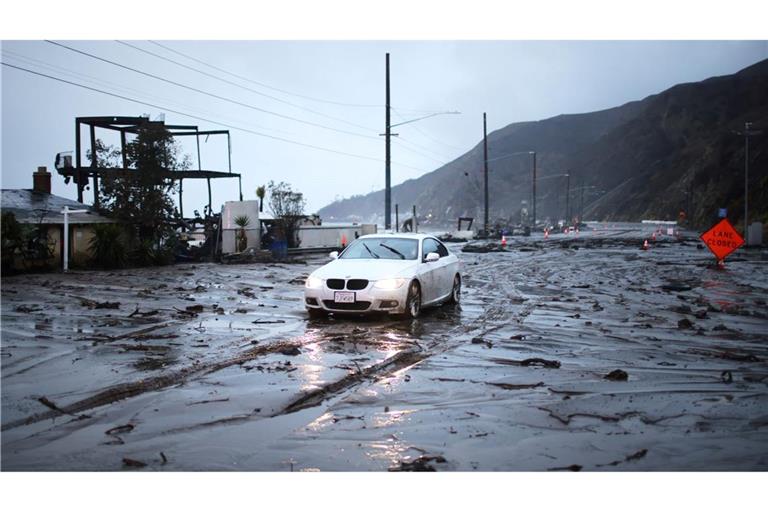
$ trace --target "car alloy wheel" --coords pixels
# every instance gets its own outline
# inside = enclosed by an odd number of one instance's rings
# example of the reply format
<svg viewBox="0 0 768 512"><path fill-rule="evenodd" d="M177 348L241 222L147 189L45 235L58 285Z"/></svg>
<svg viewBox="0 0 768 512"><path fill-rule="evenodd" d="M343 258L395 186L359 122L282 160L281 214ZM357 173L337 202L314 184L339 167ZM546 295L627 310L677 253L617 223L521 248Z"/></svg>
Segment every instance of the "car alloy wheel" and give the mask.
<svg viewBox="0 0 768 512"><path fill-rule="evenodd" d="M406 316L410 318L416 318L420 315L421 301L421 295L419 286L416 282L412 282L409 288L408 296L406 304Z"/></svg>

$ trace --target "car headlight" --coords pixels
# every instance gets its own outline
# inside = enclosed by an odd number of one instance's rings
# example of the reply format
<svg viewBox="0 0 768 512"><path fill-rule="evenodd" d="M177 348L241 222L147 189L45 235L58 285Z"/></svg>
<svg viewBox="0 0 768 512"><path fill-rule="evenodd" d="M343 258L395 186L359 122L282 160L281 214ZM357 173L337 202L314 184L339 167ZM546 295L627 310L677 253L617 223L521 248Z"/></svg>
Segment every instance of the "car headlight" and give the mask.
<svg viewBox="0 0 768 512"><path fill-rule="evenodd" d="M323 283L323 280L316 277L312 276L308 277L305 283L306 288L314 289L318 289L322 287Z"/></svg>
<svg viewBox="0 0 768 512"><path fill-rule="evenodd" d="M393 290L398 288L402 286L407 280L403 278L393 278L391 279L387 279L379 280L374 283L374 288L385 290Z"/></svg>

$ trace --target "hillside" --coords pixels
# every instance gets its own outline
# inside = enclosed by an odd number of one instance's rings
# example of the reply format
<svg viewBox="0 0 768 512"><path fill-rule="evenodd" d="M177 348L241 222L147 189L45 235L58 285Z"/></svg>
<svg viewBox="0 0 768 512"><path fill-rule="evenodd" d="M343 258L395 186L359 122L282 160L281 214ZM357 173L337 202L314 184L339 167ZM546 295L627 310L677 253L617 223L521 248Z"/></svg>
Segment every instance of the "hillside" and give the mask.
<svg viewBox="0 0 768 512"><path fill-rule="evenodd" d="M738 222L743 215L744 137L734 133L743 129L745 121L754 122L754 128L768 128L768 59L732 75L712 78L701 82L677 85L661 93L611 109L591 113L557 116L546 120L511 124L489 134L489 179L491 219L517 222L522 200L531 201L532 157L525 152L536 151L538 168L537 217L564 218L566 179L548 176L571 173L571 213L577 212L583 189L584 218L600 220L639 220L645 218L676 219L682 209L699 226L708 224L719 207L728 207L731 220ZM406 212L416 203L419 217L437 224L452 225L458 216L474 216L479 222L482 218L482 140L475 147L455 160L419 178L402 183L392 189L393 202ZM766 152L767 129L750 139L750 218L768 221L768 159ZM326 220L383 221L384 194L382 190L332 203L318 212Z"/></svg>

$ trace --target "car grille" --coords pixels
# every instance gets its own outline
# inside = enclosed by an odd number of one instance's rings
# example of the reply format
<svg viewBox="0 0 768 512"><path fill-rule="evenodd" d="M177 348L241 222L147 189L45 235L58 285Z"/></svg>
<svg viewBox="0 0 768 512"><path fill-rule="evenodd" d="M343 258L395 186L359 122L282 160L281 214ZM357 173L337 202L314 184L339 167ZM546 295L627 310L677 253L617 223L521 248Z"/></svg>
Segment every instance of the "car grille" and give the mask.
<svg viewBox="0 0 768 512"><path fill-rule="evenodd" d="M338 303L332 300L323 300L324 306L330 309L336 310L353 311L360 311L367 310L370 306L372 302L366 301L360 301L352 303Z"/></svg>
<svg viewBox="0 0 768 512"><path fill-rule="evenodd" d="M328 279L326 282L327 287L334 290L344 290L346 285L346 289L351 290L362 290L368 287L369 281L364 279L351 279L345 282L345 279L339 279L335 278L333 279Z"/></svg>
<svg viewBox="0 0 768 512"><path fill-rule="evenodd" d="M365 289L368 285L369 281L362 279L351 279L347 281L347 290L361 290Z"/></svg>
<svg viewBox="0 0 768 512"><path fill-rule="evenodd" d="M338 290L342 290L344 289L344 285L345 283L343 279L329 279L326 281L326 285L331 289Z"/></svg>

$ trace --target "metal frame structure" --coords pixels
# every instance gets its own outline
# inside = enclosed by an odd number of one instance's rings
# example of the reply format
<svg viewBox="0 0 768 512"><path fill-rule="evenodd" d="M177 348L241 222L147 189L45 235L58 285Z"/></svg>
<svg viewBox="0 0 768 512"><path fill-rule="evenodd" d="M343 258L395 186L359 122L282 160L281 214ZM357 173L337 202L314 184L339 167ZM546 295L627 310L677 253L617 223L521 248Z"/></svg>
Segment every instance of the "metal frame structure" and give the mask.
<svg viewBox="0 0 768 512"><path fill-rule="evenodd" d="M213 214L212 205L211 179L222 178L238 178L240 201L243 201L241 174L232 172L231 159L231 138L228 130L212 130L200 131L198 127L193 125L165 125L165 121L152 121L147 117L79 117L75 119L76 136L75 163L70 162L60 165L58 156L56 168L60 175L74 180L78 189L77 201L83 204L83 190L93 177L94 205L99 206L99 188L98 181L100 176L140 172L134 168L129 168L125 156L126 134L138 134L139 130L149 125L163 125L173 137L195 136L197 145L197 170L182 170L168 169L163 172L163 178L172 181L179 180L179 212L183 219L183 179L206 179L208 188L208 214ZM209 136L212 135L226 135L228 151L228 171L202 170L200 154L200 136ZM96 151L96 128L105 129L120 132L121 147L123 158L123 167L100 167ZM92 156L90 165L83 167L81 132L82 124L90 128L90 152Z"/></svg>

